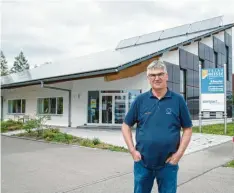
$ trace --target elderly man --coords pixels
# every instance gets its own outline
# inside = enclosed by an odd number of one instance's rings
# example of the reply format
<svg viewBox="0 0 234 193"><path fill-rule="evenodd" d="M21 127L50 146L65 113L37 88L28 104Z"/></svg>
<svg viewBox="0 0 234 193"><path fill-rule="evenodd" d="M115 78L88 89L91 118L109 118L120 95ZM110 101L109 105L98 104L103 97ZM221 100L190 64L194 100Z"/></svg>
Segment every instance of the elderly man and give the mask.
<svg viewBox="0 0 234 193"><path fill-rule="evenodd" d="M138 96L132 104L124 120L122 127L122 134L134 161L134 193L150 193L155 179L158 185L158 193L176 193L177 187L177 183L178 163L185 151L190 141L192 133L192 123L189 111L185 101L181 95L171 91L167 87L168 76L166 66L162 60L154 60L147 68L147 74L148 80L151 86L150 90ZM136 135L136 146L134 146L132 138L131 127L137 122ZM183 136L180 135L181 127L183 130Z"/></svg>

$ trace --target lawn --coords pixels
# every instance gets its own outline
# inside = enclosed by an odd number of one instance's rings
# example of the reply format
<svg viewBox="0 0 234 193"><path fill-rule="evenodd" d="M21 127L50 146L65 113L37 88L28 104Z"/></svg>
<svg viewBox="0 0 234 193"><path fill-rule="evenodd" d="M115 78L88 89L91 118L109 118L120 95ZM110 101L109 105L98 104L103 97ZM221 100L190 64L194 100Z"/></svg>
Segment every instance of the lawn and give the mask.
<svg viewBox="0 0 234 193"><path fill-rule="evenodd" d="M214 124L212 125L208 125L202 126L202 133L211 134L221 135L225 135L224 132L224 124ZM230 122L232 123L227 123L227 131L226 135L230 136L234 136L234 122ZM193 131L194 133L198 133L200 132L199 130L199 126L195 126L194 128L193 126Z"/></svg>
<svg viewBox="0 0 234 193"><path fill-rule="evenodd" d="M128 152L128 149L124 148L125 147L115 146L110 144L104 143L97 138L92 139L77 137L69 134L63 133L60 132L59 129L48 128L43 130L33 131L17 134L14 136L23 137L39 140L44 140L49 142L53 142L67 144L74 144L87 147L103 149L114 151L123 152Z"/></svg>

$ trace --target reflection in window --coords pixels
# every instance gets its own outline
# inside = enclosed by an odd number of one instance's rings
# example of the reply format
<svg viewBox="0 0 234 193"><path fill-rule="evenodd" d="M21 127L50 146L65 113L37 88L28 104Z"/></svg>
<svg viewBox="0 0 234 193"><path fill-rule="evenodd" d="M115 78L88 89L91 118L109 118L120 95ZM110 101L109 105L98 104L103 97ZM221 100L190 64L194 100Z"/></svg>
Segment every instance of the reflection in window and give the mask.
<svg viewBox="0 0 234 193"><path fill-rule="evenodd" d="M14 113L15 113L18 114L16 113L22 114L20 113L25 113L26 100L24 99L18 99L16 100L8 100L8 112L9 114Z"/></svg>
<svg viewBox="0 0 234 193"><path fill-rule="evenodd" d="M141 95L141 90L127 90L128 94L128 100L129 98L128 103L128 107L129 109L132 103L136 98L140 93Z"/></svg>
<svg viewBox="0 0 234 193"><path fill-rule="evenodd" d="M182 69L180 71L180 93L186 100L186 86L185 88L186 82L186 71Z"/></svg>
<svg viewBox="0 0 234 193"><path fill-rule="evenodd" d="M38 101L38 114L63 114L63 98L61 97L54 97L52 98L39 98Z"/></svg>
<svg viewBox="0 0 234 193"><path fill-rule="evenodd" d="M88 91L88 123L99 123L99 91Z"/></svg>
<svg viewBox="0 0 234 193"><path fill-rule="evenodd" d="M199 65L201 65L201 69L204 69L204 60L199 59L201 60L199 60Z"/></svg>

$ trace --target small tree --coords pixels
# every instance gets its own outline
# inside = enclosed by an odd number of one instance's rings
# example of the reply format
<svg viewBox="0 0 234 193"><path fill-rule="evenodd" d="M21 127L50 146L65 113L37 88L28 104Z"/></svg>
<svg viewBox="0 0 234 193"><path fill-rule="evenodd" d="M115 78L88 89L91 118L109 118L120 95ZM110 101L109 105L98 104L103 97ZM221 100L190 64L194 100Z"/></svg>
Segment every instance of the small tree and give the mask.
<svg viewBox="0 0 234 193"><path fill-rule="evenodd" d="M1 51L0 55L1 69L1 76L4 76L9 74L7 63L6 59L2 51Z"/></svg>
<svg viewBox="0 0 234 193"><path fill-rule="evenodd" d="M25 70L29 69L29 65L28 62L25 57L22 51L21 51L19 55L20 56L15 57L15 61L13 65L13 67L12 67L10 72L12 73L21 72Z"/></svg>

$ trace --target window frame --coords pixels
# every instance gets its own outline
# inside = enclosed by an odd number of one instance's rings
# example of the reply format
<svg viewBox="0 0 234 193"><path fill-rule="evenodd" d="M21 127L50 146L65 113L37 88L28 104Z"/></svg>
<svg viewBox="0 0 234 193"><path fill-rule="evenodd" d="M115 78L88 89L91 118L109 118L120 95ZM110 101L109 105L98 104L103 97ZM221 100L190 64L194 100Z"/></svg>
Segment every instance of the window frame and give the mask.
<svg viewBox="0 0 234 193"><path fill-rule="evenodd" d="M7 102L7 114L12 115L24 115L26 112L26 99L24 98L20 98L22 99L18 98L16 99L8 99ZM9 112L9 102L12 101L19 101L20 100L21 101L20 106L20 113L17 113ZM24 106L25 104L24 111L25 112L22 112L23 108L22 107L23 99L25 102ZM12 110L13 112L13 109Z"/></svg>
<svg viewBox="0 0 234 193"><path fill-rule="evenodd" d="M62 116L64 113L64 97L60 96L56 97L58 96L54 97L38 97L37 100L37 114L39 115L43 115L58 116ZM44 112L44 101L45 99L49 99L48 102L49 100L48 104L49 108L49 112L47 113ZM59 98L62 98L62 113L60 114L58 114L58 104ZM51 104L51 99L55 99L54 98L56 99L55 109L55 113L51 113L51 108L52 110L51 106L52 102ZM43 113L40 113L40 111L39 108L40 110L39 104L40 106L40 102L38 101L42 100L43 102Z"/></svg>

